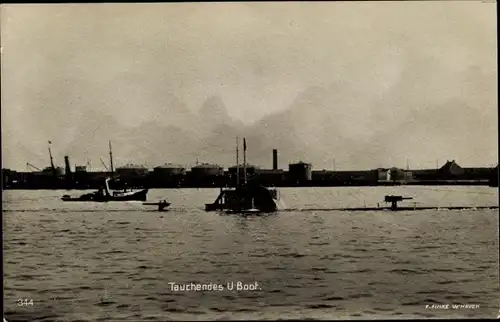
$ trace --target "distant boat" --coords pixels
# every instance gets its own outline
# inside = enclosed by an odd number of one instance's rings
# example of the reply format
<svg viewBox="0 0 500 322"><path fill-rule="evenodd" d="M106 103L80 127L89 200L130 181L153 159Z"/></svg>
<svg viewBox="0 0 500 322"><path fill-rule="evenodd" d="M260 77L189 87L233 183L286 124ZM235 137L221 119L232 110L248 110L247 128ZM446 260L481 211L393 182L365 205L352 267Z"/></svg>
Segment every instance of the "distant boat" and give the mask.
<svg viewBox="0 0 500 322"><path fill-rule="evenodd" d="M140 190L134 191L125 189L121 191L116 191L110 192L109 185L110 178L107 178L104 183L104 188L105 189L101 188L97 191L92 193L85 194L79 197L72 197L68 195L64 195L60 200L67 201L85 201L98 202L121 201L147 201L147 196L148 190L147 188Z"/></svg>
<svg viewBox="0 0 500 322"><path fill-rule="evenodd" d="M166 201L167 200L162 200L162 201L154 203L143 203L143 205L151 205L158 206L158 211L164 211L168 210L166 208L172 204Z"/></svg>

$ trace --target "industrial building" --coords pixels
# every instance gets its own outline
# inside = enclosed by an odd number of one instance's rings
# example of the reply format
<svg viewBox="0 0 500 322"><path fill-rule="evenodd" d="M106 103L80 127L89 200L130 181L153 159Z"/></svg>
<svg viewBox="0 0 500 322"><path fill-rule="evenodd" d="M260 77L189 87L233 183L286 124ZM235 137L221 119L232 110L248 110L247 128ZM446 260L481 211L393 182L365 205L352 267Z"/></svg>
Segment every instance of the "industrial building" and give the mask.
<svg viewBox="0 0 500 322"><path fill-rule="evenodd" d="M378 181L380 175L378 169L374 170L356 171L334 171L331 180L332 184L339 185L375 185Z"/></svg>
<svg viewBox="0 0 500 322"><path fill-rule="evenodd" d="M185 166L170 163L166 163L166 164L155 167L148 177L147 181L151 187L161 187L165 186L169 187L173 187L181 185L184 181L187 173Z"/></svg>
<svg viewBox="0 0 500 322"><path fill-rule="evenodd" d="M85 166L75 166L75 173L86 173L87 171L87 167Z"/></svg>
<svg viewBox="0 0 500 322"><path fill-rule="evenodd" d="M413 179L418 180L484 180L488 180L491 178L492 168L488 167L484 167L464 168L457 164L455 160L448 160L444 165L437 169L416 170L412 170Z"/></svg>
<svg viewBox="0 0 500 322"><path fill-rule="evenodd" d="M135 179L143 177L147 175L149 171L148 168L145 167L141 165L128 164L121 167L116 168L116 169L115 173L121 178L126 180L129 179Z"/></svg>
<svg viewBox="0 0 500 322"><path fill-rule="evenodd" d="M496 167L490 170L490 174L489 185L493 187L498 187L499 171L499 166L497 165Z"/></svg>
<svg viewBox="0 0 500 322"><path fill-rule="evenodd" d="M239 170L240 176L243 176L246 168L246 170L247 176L251 176L256 175L258 171L260 168L254 165L247 164L246 167L244 165L240 164L239 166ZM228 168L228 174L231 176L236 175L237 170L237 166L235 165Z"/></svg>
<svg viewBox="0 0 500 322"><path fill-rule="evenodd" d="M403 181L407 182L411 180L413 180L412 173L412 172L398 168L394 167L390 169L389 169L387 173L387 180L392 181Z"/></svg>
<svg viewBox="0 0 500 322"><path fill-rule="evenodd" d="M55 167L55 169L52 169L51 167L47 167L43 169L42 172L43 173L50 176L60 177L64 177L66 172L64 168L62 167Z"/></svg>
<svg viewBox="0 0 500 322"><path fill-rule="evenodd" d="M191 171L187 173L188 186L197 187L195 186L205 187L216 186L220 185L224 183L224 168L219 165L215 164L206 163L202 163L191 168Z"/></svg>
<svg viewBox="0 0 500 322"><path fill-rule="evenodd" d="M154 177L159 179L160 180L172 180L172 178L176 178L185 176L187 172L185 167L180 165L177 165L169 163L170 164L166 164L159 166L158 166L153 169L153 173Z"/></svg>
<svg viewBox="0 0 500 322"><path fill-rule="evenodd" d="M141 165L129 164L119 167L117 167L113 174L112 171L113 176L116 180L112 181L110 184L111 186L119 189L127 187L141 187L145 185L147 177L149 173L149 169ZM100 181L103 182L104 178Z"/></svg>
<svg viewBox="0 0 500 322"><path fill-rule="evenodd" d="M322 169L324 170L313 170L312 173L312 181L316 184L320 186L327 185L329 181L330 183L332 179L334 174L334 171L328 170Z"/></svg>
<svg viewBox="0 0 500 322"><path fill-rule="evenodd" d="M154 175L159 177L162 178L166 178L174 176L182 176L186 175L186 168L183 166L170 163L168 163L163 165L155 167L153 170Z"/></svg>
<svg viewBox="0 0 500 322"><path fill-rule="evenodd" d="M373 171L376 171L378 181L390 181L391 179L391 170L386 168L378 168Z"/></svg>
<svg viewBox="0 0 500 322"><path fill-rule="evenodd" d="M191 168L191 175L196 178L201 178L215 176L220 176L224 175L224 168L216 164L204 163L195 166Z"/></svg>
<svg viewBox="0 0 500 322"><path fill-rule="evenodd" d="M288 181L292 184L303 184L312 180L312 164L299 161L301 162L290 164L289 163Z"/></svg>
<svg viewBox="0 0 500 322"><path fill-rule="evenodd" d="M259 183L265 186L283 186L286 180L286 173L284 170L278 169L256 169L255 172L256 177Z"/></svg>
<svg viewBox="0 0 500 322"><path fill-rule="evenodd" d="M438 171L440 178L453 179L460 178L465 172L463 168L458 165L455 161L456 160L450 160L452 161L447 160L447 161Z"/></svg>

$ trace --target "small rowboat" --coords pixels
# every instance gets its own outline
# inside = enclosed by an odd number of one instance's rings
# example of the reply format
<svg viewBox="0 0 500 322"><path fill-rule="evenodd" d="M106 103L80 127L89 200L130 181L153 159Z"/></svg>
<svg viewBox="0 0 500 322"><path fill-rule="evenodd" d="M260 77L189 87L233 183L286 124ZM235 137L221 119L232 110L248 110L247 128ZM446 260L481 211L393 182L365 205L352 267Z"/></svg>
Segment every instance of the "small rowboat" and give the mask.
<svg viewBox="0 0 500 322"><path fill-rule="evenodd" d="M166 201L167 200L162 200L162 201L155 203L148 203L146 202L142 204L145 205L151 205L158 206L158 211L165 211L167 207L171 205L172 204Z"/></svg>

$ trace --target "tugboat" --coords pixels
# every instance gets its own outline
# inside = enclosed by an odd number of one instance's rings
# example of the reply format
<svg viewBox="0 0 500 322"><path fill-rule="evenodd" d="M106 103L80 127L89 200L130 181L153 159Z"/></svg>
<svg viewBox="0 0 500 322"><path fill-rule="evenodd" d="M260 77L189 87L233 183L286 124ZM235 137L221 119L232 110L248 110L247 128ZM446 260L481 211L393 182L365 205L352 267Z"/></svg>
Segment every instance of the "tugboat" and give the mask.
<svg viewBox="0 0 500 322"><path fill-rule="evenodd" d="M147 197L148 189L142 189L137 191L129 190L125 186L123 190L113 191L111 194L109 186L109 182L112 178L106 178L104 184L104 189L102 186L98 191L91 193L85 194L79 197L72 197L68 195L64 195L60 200L67 201L90 201L97 202L120 201L146 201ZM109 150L110 162L111 174L114 178L113 156L112 152L111 139L109 142ZM107 168L105 164L106 170Z"/></svg>
<svg viewBox="0 0 500 322"><path fill-rule="evenodd" d="M67 201L87 201L98 202L121 201L146 201L147 197L148 189L146 188L141 190L135 191L128 191L125 189L122 191L113 191L113 193L110 192L109 185L110 178L107 178L104 183L104 188L105 189L101 188L97 191L92 193L85 194L79 197L72 197L68 195L64 195L60 200Z"/></svg>
<svg viewBox="0 0 500 322"><path fill-rule="evenodd" d="M249 213L274 212L278 210L278 205L279 195L277 190L265 187L253 181L247 182L246 159L246 141L244 137L243 143L244 159L243 165L244 169L244 182L240 185L239 164L239 156L238 139L237 137L236 158L236 181L237 179L236 188L221 188L221 191L214 203L205 205L205 211L224 211L227 213Z"/></svg>

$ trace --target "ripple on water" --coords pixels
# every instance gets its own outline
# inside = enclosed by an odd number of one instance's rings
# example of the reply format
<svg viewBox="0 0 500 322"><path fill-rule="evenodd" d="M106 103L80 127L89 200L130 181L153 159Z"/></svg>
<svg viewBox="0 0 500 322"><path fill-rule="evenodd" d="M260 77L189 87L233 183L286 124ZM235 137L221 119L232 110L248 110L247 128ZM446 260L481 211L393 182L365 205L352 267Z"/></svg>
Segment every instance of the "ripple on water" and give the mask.
<svg viewBox="0 0 500 322"><path fill-rule="evenodd" d="M395 273L403 275L422 274L427 274L429 270L425 269L408 269L404 268L406 269L393 269L388 271L391 273Z"/></svg>
<svg viewBox="0 0 500 322"><path fill-rule="evenodd" d="M417 293L415 294L433 295L441 295L454 294L457 294L453 291L438 289L430 289L432 290L427 290L415 292Z"/></svg>
<svg viewBox="0 0 500 322"><path fill-rule="evenodd" d="M350 299L354 299L367 298L373 297L373 294L367 293L356 293L358 294L354 294L347 297Z"/></svg>
<svg viewBox="0 0 500 322"><path fill-rule="evenodd" d="M437 269L433 269L432 271L437 272L454 272L455 270L456 269L442 268L443 269L439 268L435 268Z"/></svg>
<svg viewBox="0 0 500 322"><path fill-rule="evenodd" d="M257 312L257 310L256 309L248 308L240 308L233 310L236 312Z"/></svg>
<svg viewBox="0 0 500 322"><path fill-rule="evenodd" d="M329 242L325 242L317 243L310 242L309 245L314 246L323 246L330 245L330 243Z"/></svg>
<svg viewBox="0 0 500 322"><path fill-rule="evenodd" d="M400 305L405 306L422 306L426 304L426 302L424 301L407 301L409 302L404 302Z"/></svg>
<svg viewBox="0 0 500 322"><path fill-rule="evenodd" d="M363 252L367 252L370 250L366 248L355 248L354 251L357 252L361 252L365 253Z"/></svg>
<svg viewBox="0 0 500 322"><path fill-rule="evenodd" d="M279 255L277 256L282 257L289 258L287 257L296 258L301 258L306 256L308 255L298 253L296 252L291 252L293 253L288 253Z"/></svg>
<svg viewBox="0 0 500 322"><path fill-rule="evenodd" d="M380 312L391 312L395 309L394 308L378 307L374 307L374 309L377 313L377 311Z"/></svg>
<svg viewBox="0 0 500 322"><path fill-rule="evenodd" d="M338 306L328 304L320 303L316 304L306 304L305 307L309 309L323 309L334 308Z"/></svg>
<svg viewBox="0 0 500 322"><path fill-rule="evenodd" d="M360 256L353 254L341 254L337 255L338 258L353 259L363 259L367 257L363 256Z"/></svg>
<svg viewBox="0 0 500 322"><path fill-rule="evenodd" d="M350 271L345 272L347 273L368 273L374 271L371 269L365 268L367 269L362 269Z"/></svg>
<svg viewBox="0 0 500 322"><path fill-rule="evenodd" d="M463 295L447 295L443 297L448 300L470 300L475 298L475 296ZM469 303L468 301L467 303Z"/></svg>
<svg viewBox="0 0 500 322"><path fill-rule="evenodd" d="M326 301L341 301L345 299L344 297L336 296L327 296L323 299Z"/></svg>
<svg viewBox="0 0 500 322"><path fill-rule="evenodd" d="M436 284L441 285L445 285L452 284L456 283L456 281L438 281L440 282L436 282Z"/></svg>
<svg viewBox="0 0 500 322"><path fill-rule="evenodd" d="M322 267L312 267L311 270L314 271L325 272L329 270L328 268Z"/></svg>
<svg viewBox="0 0 500 322"><path fill-rule="evenodd" d="M423 250L423 251L431 249L438 249L443 248L443 246L429 245L425 246L419 246L412 248L415 250Z"/></svg>
<svg viewBox="0 0 500 322"><path fill-rule="evenodd" d="M4 317L7 321L11 322L32 321L39 321L52 322L57 320L63 316L59 315L50 312L38 311L34 310L30 310L30 312L22 312L4 311Z"/></svg>
<svg viewBox="0 0 500 322"><path fill-rule="evenodd" d="M228 310L224 308L216 307L212 307L209 309L215 312L227 312Z"/></svg>

